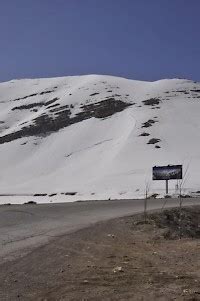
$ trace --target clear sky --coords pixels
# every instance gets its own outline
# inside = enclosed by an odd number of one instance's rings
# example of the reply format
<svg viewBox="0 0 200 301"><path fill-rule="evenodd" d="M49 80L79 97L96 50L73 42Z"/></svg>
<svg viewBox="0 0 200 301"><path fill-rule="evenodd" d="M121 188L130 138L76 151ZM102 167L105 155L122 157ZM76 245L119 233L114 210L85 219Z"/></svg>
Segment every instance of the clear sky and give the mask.
<svg viewBox="0 0 200 301"><path fill-rule="evenodd" d="M200 81L200 0L0 0L0 81L10 80L14 78L45 77L86 74L108 74L142 80L153 80L164 78L181 77Z"/></svg>

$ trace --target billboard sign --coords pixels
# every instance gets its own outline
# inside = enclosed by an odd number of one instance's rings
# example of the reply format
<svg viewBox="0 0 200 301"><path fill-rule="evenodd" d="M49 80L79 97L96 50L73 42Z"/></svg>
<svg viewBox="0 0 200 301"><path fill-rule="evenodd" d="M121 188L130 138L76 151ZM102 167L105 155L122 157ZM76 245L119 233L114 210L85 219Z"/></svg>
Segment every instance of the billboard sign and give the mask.
<svg viewBox="0 0 200 301"><path fill-rule="evenodd" d="M153 180L167 180L178 179L182 179L182 165L170 165L166 166L154 166L153 169Z"/></svg>

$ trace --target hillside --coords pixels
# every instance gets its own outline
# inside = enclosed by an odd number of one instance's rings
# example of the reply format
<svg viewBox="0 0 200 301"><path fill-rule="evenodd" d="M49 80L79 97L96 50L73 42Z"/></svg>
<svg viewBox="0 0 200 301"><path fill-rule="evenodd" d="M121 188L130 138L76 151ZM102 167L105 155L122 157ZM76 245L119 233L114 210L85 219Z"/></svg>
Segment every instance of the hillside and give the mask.
<svg viewBox="0 0 200 301"><path fill-rule="evenodd" d="M151 170L153 165L178 164L183 164L185 170L189 166L185 188L186 193L199 191L200 161L199 149L200 143L200 83L181 79L169 79L152 82L144 82L109 76L90 75L45 79L30 79L16 80L0 83L0 165L1 169L0 194L53 194L51 200L71 200L143 197L145 182L150 182L150 193L157 192L164 195L165 182L151 182ZM176 182L171 181L169 187L173 194Z"/></svg>

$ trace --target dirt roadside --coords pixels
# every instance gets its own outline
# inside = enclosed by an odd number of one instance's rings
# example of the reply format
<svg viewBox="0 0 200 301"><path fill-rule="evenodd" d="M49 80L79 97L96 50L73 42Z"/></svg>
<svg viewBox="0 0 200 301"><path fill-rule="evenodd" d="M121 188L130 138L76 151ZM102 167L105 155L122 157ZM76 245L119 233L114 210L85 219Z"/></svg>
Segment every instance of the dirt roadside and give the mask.
<svg viewBox="0 0 200 301"><path fill-rule="evenodd" d="M161 213L150 214L145 224L142 215L120 218L101 223L65 236L60 237L41 247L24 257L0 265L0 300L120 300L200 300L200 207L193 207L182 210L182 220L181 241L179 237L179 211L175 209L166 210Z"/></svg>

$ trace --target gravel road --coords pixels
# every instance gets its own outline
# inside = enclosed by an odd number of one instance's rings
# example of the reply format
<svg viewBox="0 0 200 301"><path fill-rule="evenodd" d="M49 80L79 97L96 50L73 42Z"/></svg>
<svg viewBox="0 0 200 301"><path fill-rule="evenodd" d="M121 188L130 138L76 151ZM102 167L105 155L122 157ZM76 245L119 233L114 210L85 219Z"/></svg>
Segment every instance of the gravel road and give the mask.
<svg viewBox="0 0 200 301"><path fill-rule="evenodd" d="M58 204L22 205L0 206L0 263L17 258L26 254L40 245L48 243L52 239L56 237L91 225L94 223L114 218L141 212L143 211L144 204L144 200L117 200L115 201L90 201ZM166 200L160 199L150 199L148 202L148 210L161 209ZM183 205L196 205L200 204L200 198L189 198L184 200ZM179 205L179 199L167 199L166 207L174 207Z"/></svg>

